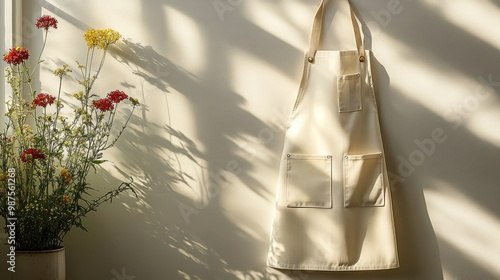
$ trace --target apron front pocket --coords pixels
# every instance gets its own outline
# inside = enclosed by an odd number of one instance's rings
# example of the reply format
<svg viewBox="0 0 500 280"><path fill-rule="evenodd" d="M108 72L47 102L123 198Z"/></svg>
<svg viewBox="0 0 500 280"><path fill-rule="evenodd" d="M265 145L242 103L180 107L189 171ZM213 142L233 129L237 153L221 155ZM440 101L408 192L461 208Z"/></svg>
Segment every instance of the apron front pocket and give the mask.
<svg viewBox="0 0 500 280"><path fill-rule="evenodd" d="M385 203L384 198L383 160L382 153L377 153L373 154L351 155L344 155L344 206L348 207L384 206Z"/></svg>
<svg viewBox="0 0 500 280"><path fill-rule="evenodd" d="M338 101L339 112L349 112L358 111L362 110L361 83L360 73L353 73L355 74L338 75L337 79Z"/></svg>
<svg viewBox="0 0 500 280"><path fill-rule="evenodd" d="M286 184L286 203L287 207L332 208L332 160L330 155L315 155L293 154L287 154L287 161Z"/></svg>

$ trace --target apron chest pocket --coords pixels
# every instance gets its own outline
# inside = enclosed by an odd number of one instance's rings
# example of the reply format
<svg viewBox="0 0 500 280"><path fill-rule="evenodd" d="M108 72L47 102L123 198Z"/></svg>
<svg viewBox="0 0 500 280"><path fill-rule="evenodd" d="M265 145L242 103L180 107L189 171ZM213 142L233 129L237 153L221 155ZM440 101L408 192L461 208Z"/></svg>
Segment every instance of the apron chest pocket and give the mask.
<svg viewBox="0 0 500 280"><path fill-rule="evenodd" d="M362 110L361 83L360 73L353 73L355 74L338 75L337 79L338 101L339 112L349 112L358 111Z"/></svg>
<svg viewBox="0 0 500 280"><path fill-rule="evenodd" d="M383 162L382 153L376 153L374 154L350 155L344 155L344 206L348 207L384 206L384 189Z"/></svg>
<svg viewBox="0 0 500 280"><path fill-rule="evenodd" d="M330 155L311 155L287 154L287 161L286 184L286 203L287 207L332 208L332 181L331 176L332 160Z"/></svg>

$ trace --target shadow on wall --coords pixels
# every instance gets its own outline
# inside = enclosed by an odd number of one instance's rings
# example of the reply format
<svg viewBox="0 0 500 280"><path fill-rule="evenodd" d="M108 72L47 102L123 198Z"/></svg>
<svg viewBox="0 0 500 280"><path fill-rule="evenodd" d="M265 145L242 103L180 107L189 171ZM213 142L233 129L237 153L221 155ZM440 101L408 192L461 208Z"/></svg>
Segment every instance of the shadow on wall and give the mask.
<svg viewBox="0 0 500 280"><path fill-rule="evenodd" d="M416 103L409 87L407 92L392 89L382 94L380 103L384 138L389 161L389 168L397 185L395 202L397 207L402 207L407 217L395 224L405 227L404 231L415 237L414 241L422 241L417 234L426 223L431 231L429 222L422 223L423 216L415 213L424 212L423 193L431 199L429 207L439 243L440 255L446 279L497 279L500 275L492 259L482 256L497 247L495 239L490 237L493 229L498 229L499 220L486 217L499 217L498 198L499 194L498 183L497 161L500 154L500 140L482 137L465 125L479 114L488 112L491 106L499 107L500 103L500 83L494 81L500 79L497 69L499 65L490 58L498 56L498 47L493 46L450 22L436 9L430 5L419 2L400 1L405 8L386 23L383 32L416 53L406 53L409 60L401 59L396 67L404 72L411 67L414 60L427 62L430 70L442 71L442 75L435 77L435 84L427 84L427 77L411 76L406 86L413 85L424 90L421 94L434 99L436 103L443 101L436 90L441 83L453 83L448 78L458 73L476 83L476 88L466 89L464 99L443 104L450 111L437 114L424 104ZM499 123L494 114L488 114L486 122ZM371 2L366 4L372 13L380 10ZM421 250L422 243L417 242L414 249ZM477 25L486 27L488 23L479 21ZM437 256L431 255L433 262ZM490 229L488 235L484 229ZM477 225L473 230L471 224ZM408 222L409 218L415 222Z"/></svg>
<svg viewBox="0 0 500 280"><path fill-rule="evenodd" d="M214 275L222 279L239 279L240 274L252 273L252 267L257 271L262 267L258 261L257 251L267 245L255 246L253 238L229 221L217 203L218 197L215 192L220 192L223 184L229 187L231 177L237 176L261 196L271 196L251 173L252 163L240 153L237 141L246 135L257 135L259 130L268 126L243 108L245 101L240 95L205 79L197 78L161 55L152 48L128 41L115 50L115 58L131 67L132 71L149 84L156 86L165 99L165 111L169 110L169 87L181 93L189 100L194 112L200 138L205 146L202 152L190 138L163 119L149 119L150 107L147 103L137 109L140 116L133 116L123 138L115 145L120 154L115 160L123 177L134 177L139 189L140 199L122 197L113 204L104 206L105 216L91 214L86 224L90 232L72 231L67 238L68 278L95 279L97 275L113 276L117 273L141 271L140 279L158 279L158 275L165 276L204 279L206 275ZM98 177L90 179L93 186L114 186L118 183L112 172L115 168L105 164ZM46 1L38 1L41 5L81 29L88 28L85 24ZM202 196L199 202L183 195L184 191L177 191L183 186ZM220 61L215 62L229 74L228 66ZM126 216L118 203L122 203L130 212ZM80 262L85 255L92 269ZM138 226L126 226L126 233L116 229L132 223ZM113 251L99 252L95 248L113 248ZM137 86L124 81L123 86L132 88ZM128 265L122 270L123 264L130 264L131 259L139 264ZM234 248L245 248L246 253L242 254ZM158 68L169 75L158 75ZM196 224L189 222L196 217ZM157 10L152 7L147 13ZM208 70L211 75L219 75ZM196 189L201 183L202 189ZM98 259L102 256L109 259Z"/></svg>
<svg viewBox="0 0 500 280"><path fill-rule="evenodd" d="M237 93L231 92L216 84L207 84L205 78L196 77L166 58L149 46L144 46L129 40L115 51L115 58L129 65L132 71L146 82L154 85L167 96L169 87L184 95L190 102L194 109L197 126L206 152L180 152L184 156L189 155L192 162L206 162L208 166L199 166L205 173L195 180L208 182L203 191L209 198L211 203L201 209L206 217L210 217L209 221L197 221L195 227L179 225L172 227L165 226L172 223L172 213L180 214L172 204L168 215L158 215L171 220L158 219L149 230L156 237L162 239L173 252L154 252L154 256L164 255L174 259L179 274L190 279L212 275L226 279L240 279L250 274L255 279L289 278L310 279L329 279L333 277L340 279L400 279L410 275L416 280L423 275L432 279L442 279L441 268L437 244L427 213L422 189L414 188L400 192L395 199L395 207L401 255L402 267L398 270L374 272L338 272L334 273L322 272L280 272L263 268L265 257L262 253L267 245L267 240L259 242L259 247L252 252L249 248L255 247L256 241L225 218L223 211L217 203L217 196L210 199L211 183L215 183L217 189L226 183L218 174L227 168L227 163L232 161L238 164L232 167L243 172L233 172L249 187L260 187L253 191L268 197L266 189L256 184L256 180L243 171L252 169L252 163L239 156L238 147L233 139L246 135L255 135L258 129L267 126L241 107L245 102ZM145 200L150 204L165 204L164 198L157 197L158 190L169 178L163 174L152 176L146 175L147 185L156 187ZM181 202L190 219L200 212L196 207L192 208L192 201L169 194L170 198ZM147 145L151 147L158 145L159 150L172 145L153 139ZM388 88L389 76L382 71L376 79ZM134 139L139 147L145 144L141 139L146 139L148 135L139 135ZM217 62L208 62L207 65L218 64L219 70L224 61L219 54ZM148 220L156 214L153 206L148 215ZM150 168L157 170L160 162L151 164ZM179 223L186 216L175 218ZM144 154L158 154L156 150ZM234 248L242 248L245 252L240 252ZM171 276L174 271L164 271ZM157 73L169 73L161 77ZM215 182L211 181L215 177L219 178ZM175 174L175 168L170 170Z"/></svg>
<svg viewBox="0 0 500 280"><path fill-rule="evenodd" d="M96 267L92 273L109 276L109 267L116 267L117 273L122 265L130 262L130 252L138 252L132 257L140 260L140 265L135 270L141 270L141 279L155 279L160 275L203 279L207 275L215 275L223 279L239 279L237 274L246 273L253 266L256 272L262 266L251 263L258 252L252 237L228 220L217 202L219 193L231 185L231 178L237 176L239 180L245 180L253 190L263 196L269 196L266 190L250 175L251 163L238 152L238 146L235 142L242 135L255 133L261 128L267 126L241 107L244 101L238 94L205 83L161 55L151 47L127 41L112 50L111 56L130 67L133 73L158 89L165 98L164 108L166 112L170 110L169 89L182 93L191 101L200 129L200 137L204 138L205 152L201 151L189 137L162 120L148 120L149 104L141 106L142 116L133 116L125 137L116 146L122 156L114 160L120 167L121 176L130 177L129 170L141 170L134 177L139 188L140 200L136 201L132 198L124 199L123 205L131 212L126 216L120 214L119 206L110 206L109 215L117 218L113 222L94 217L89 227L99 228L99 236L92 236L92 229L89 234L72 233L70 243L72 248L67 254L69 259L77 259L74 254L91 255L90 248L117 248L111 260L101 267ZM68 263L69 274L81 277L92 276L78 264ZM111 235L119 224L138 223L135 229L127 228L127 234L121 236ZM95 184L113 185L116 180L110 174ZM88 242L79 243L75 240L88 240L93 238L92 247L83 246ZM198 197L193 198L185 195L186 191L180 188L187 188ZM144 271L144 264L151 264L152 268ZM238 247L245 248L246 254L240 254ZM125 81L122 86L135 87ZM127 266L129 273L136 266ZM99 174L106 174L106 170L100 170ZM169 75L159 76L158 71ZM131 244L130 240L141 240Z"/></svg>
<svg viewBox="0 0 500 280"><path fill-rule="evenodd" d="M166 246L174 251L157 252L154 256L163 255L176 264L164 267L175 271L165 271L166 275L201 277L205 275L216 275L225 279L233 279L235 270L248 268L248 263L243 263L234 250L238 246L246 248L249 255L253 255L252 250L253 245L248 245L250 237L229 221L218 205L218 196L223 189L229 187L231 178L237 175L239 179L250 180L255 192L266 195L266 190L251 177L248 172L251 168L251 163L235 151L239 149L235 141L241 135L250 134L260 128L267 126L241 107L245 101L236 93L230 92L215 85L211 85L192 75L157 52L151 47L127 41L115 51L115 58L131 66L132 71L146 82L158 88L165 96L165 109L169 110L170 105L168 101L169 88L184 95L190 102L199 131L199 137L206 138L203 142L205 152L201 152L192 141L179 131L167 126L164 130L170 139L154 139L159 133L153 129L152 134L137 135L131 142L135 142L137 147L148 147L149 151L129 154L144 155L144 160L129 159L138 166L126 167L131 170L144 169L146 181L142 184L147 187L144 200L149 204L162 206L152 208L145 219L153 219L158 208L168 212L161 216L149 226L153 236L162 240ZM175 192L183 185L192 189L201 197L197 199L187 198ZM184 169L193 170L193 168L183 168L181 163L197 165L193 175L188 175L178 172ZM166 187L173 190L165 194L170 198L160 197L156 194ZM143 166L144 162L153 159L159 162L151 162L150 166ZM157 76L157 72L169 74L162 77ZM221 229L224 233L224 238L220 238ZM144 129L151 129L148 122ZM240 256L249 261L249 256ZM154 171L159 174L147 174Z"/></svg>
<svg viewBox="0 0 500 280"><path fill-rule="evenodd" d="M142 170L142 173L136 174L140 181L136 181L141 187L141 198L138 203L128 199L125 203L133 215L120 222L140 221L144 219L144 223L135 230L127 230L127 236L105 236L113 231L113 225L97 219L104 236L99 235L93 246L108 247L112 244L128 244L114 247L120 252L110 262L117 267L131 261L125 252L144 252L144 247L160 242L161 246L147 249L148 253L140 256L141 266L147 262L155 268L148 270L141 269L141 278L154 279L159 275L204 279L209 274L223 279L240 279L240 274L255 273L262 275L259 259L255 259L266 244L255 245L252 237L231 222L218 204L219 194L225 187L230 187L231 179L236 176L261 196L270 196L267 190L250 173L253 164L241 153L237 143L247 135L257 135L259 130L268 126L243 108L244 100L240 95L205 79L196 77L170 61L152 48L129 40L113 49L112 55L119 61L127 65L132 72L157 89L165 98L164 110L169 112L171 105L169 101L170 89L185 96L191 106L199 136L204 146L204 153L184 134L162 120L149 120L148 116L150 105L142 105L143 115L132 119L126 137L127 143L120 142L116 145L123 155L119 160L123 170ZM201 197L197 201L182 195L179 187L190 188ZM129 240L135 234L142 240L147 236L155 241L130 244ZM76 266L71 266L70 273L82 277L88 273ZM219 69L224 66L224 61L217 60ZM134 87L130 82L124 82L123 86ZM124 218L116 212L117 222ZM80 247L73 251L83 252L86 248ZM234 248L246 248L244 254ZM186 168L194 173L184 172ZM124 171L123 176L131 175ZM106 272L103 266L102 273Z"/></svg>
<svg viewBox="0 0 500 280"><path fill-rule="evenodd" d="M137 279L156 279L167 276L173 279L292 279L307 280L334 279L443 279L442 267L452 275L460 275L466 279L495 279L497 275L474 262L473 257L445 239L450 232L441 232L439 250L423 194L426 190L443 191L433 183L437 180L446 182L493 216L498 217L497 194L496 162L498 158L498 148L464 128L450 129L450 123L399 91L390 88L390 76L378 62L374 63L383 131L389 168L397 179L399 175L399 155L408 155L412 152L414 140L427 138L435 128L442 128L448 137L413 175L394 181L394 204L401 268L392 271L327 273L311 272L281 272L265 268L265 254L268 245L266 233L259 231L254 236L242 229L242 225L229 219L220 202L220 193L230 188L233 181L238 180L253 192L273 202L272 193L251 172L255 167L251 159L244 157L238 143L270 126L244 108L245 98L233 91L225 79L231 79L231 66L227 51L233 48L242 49L286 72L301 61L302 53L243 18L238 27L245 32L239 33L226 24L223 31L210 28L216 14L206 13L206 9L213 9L210 2L197 5L182 0L170 1L141 1L146 29L153 31L159 40L172 38L160 23L165 21L162 7L169 6L181 11L199 25L207 53L205 69L195 76L151 47L129 40L113 49L114 58L124 64L145 83L140 85L124 82L124 86L140 88L147 100L144 84L153 85L164 98L165 111L171 110L170 95L178 92L188 100L201 148L169 120L149 119L151 106L145 103L141 116L134 116L125 140L116 145L121 152L117 159L123 176L130 177L129 170L138 170L135 176L141 191L140 201L128 197L120 201L131 211L125 215L118 203L106 206L112 220L93 216L88 227L91 233L73 232L68 237L68 260L79 260L78 255L97 256L94 248L114 248L114 252L105 252L107 264L101 264L102 259L87 259L94 270L75 262L68 263L69 277L84 279L121 272L124 265L129 274L140 271ZM402 15L383 28L384 33L428 56L428 63L438 56L441 65L451 67L474 79L479 75L496 73L489 59L497 56L498 51L452 25L424 3L412 1ZM365 19L374 17L368 12L381 10L380 3L354 1ZM449 51L447 40L452 40L454 46L473 46L475 60L467 55L466 48ZM109 173L95 184L113 184L117 179ZM116 235L116 228L131 223L138 224L134 227L128 226L126 233ZM199 200L194 199L181 187L200 195ZM72 17L58 8L57 12L66 18ZM411 61L401 61L401 67L410 66ZM277 157L281 151L276 146L273 157ZM498 100L498 88L494 88L494 97ZM94 235L92 228L99 228L99 235ZM76 19L67 22L80 22Z"/></svg>

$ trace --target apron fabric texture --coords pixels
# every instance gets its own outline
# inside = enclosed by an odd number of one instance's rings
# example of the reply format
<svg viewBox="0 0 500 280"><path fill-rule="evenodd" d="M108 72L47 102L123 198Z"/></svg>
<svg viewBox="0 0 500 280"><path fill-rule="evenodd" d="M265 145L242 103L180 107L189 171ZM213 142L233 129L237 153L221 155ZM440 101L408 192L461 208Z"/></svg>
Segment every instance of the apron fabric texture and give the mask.
<svg viewBox="0 0 500 280"><path fill-rule="evenodd" d="M288 122L280 168L267 265L279 269L315 270L330 271L391 269L399 267L391 197L371 72L371 52L364 49L358 22L352 9L350 9L357 50L337 51L317 50L320 41L325 4L323 0L315 16L309 51L305 54L303 74L298 94Z"/></svg>

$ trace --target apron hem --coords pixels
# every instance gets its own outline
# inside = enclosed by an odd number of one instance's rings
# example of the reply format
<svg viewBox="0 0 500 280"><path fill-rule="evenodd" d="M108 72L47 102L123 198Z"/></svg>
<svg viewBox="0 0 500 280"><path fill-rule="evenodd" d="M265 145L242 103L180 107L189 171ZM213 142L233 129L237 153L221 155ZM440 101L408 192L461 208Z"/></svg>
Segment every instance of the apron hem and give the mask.
<svg viewBox="0 0 500 280"><path fill-rule="evenodd" d="M364 266L358 266L354 265L350 266L349 265L335 266L325 266L317 265L319 266L309 265L305 265L283 264L272 264L268 263L267 266L275 269L290 270L300 270L323 271L355 271L378 270L383 270L394 269L399 268L399 263L395 263L386 265Z"/></svg>

